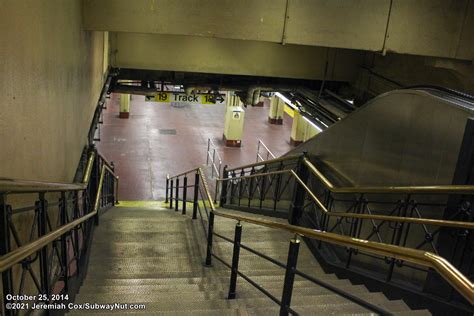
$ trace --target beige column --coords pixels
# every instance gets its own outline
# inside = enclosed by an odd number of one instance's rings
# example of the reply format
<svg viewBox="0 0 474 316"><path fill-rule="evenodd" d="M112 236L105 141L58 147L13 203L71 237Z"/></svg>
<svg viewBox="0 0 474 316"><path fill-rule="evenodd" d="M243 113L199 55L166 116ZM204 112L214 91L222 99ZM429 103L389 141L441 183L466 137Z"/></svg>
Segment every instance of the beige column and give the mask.
<svg viewBox="0 0 474 316"><path fill-rule="evenodd" d="M119 117L124 119L128 119L129 118L130 106L130 94L121 94L120 97L120 110Z"/></svg>
<svg viewBox="0 0 474 316"><path fill-rule="evenodd" d="M270 106L268 120L270 124L275 124L279 125L283 124L283 119L285 104L285 102L279 98L273 95L270 99Z"/></svg>
<svg viewBox="0 0 474 316"><path fill-rule="evenodd" d="M241 107L242 103L237 95L231 92L228 92L226 100L226 109L224 127L224 134L223 136L226 146L231 147L241 147L243 131L245 112L242 106Z"/></svg>

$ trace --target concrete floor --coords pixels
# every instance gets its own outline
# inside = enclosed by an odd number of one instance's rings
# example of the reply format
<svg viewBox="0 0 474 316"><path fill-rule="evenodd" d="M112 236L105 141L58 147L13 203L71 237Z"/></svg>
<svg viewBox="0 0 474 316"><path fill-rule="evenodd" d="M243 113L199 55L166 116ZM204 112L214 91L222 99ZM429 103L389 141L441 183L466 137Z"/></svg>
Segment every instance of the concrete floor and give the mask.
<svg viewBox="0 0 474 316"><path fill-rule="evenodd" d="M107 108L104 112L101 130L101 140L97 145L100 153L115 164L117 173L120 178L119 199L124 200L164 200L166 174L172 175L206 164L207 139L211 138L218 148L225 165L236 166L255 161L258 137L278 156L288 151L293 147L289 143L292 119L285 114L283 125L272 125L267 122L268 107L247 107L245 115L244 132L241 149L225 147L222 138L224 127L224 115L225 107L221 105L188 105L182 108L173 107L168 103L145 102L144 96L132 96L130 119L118 119L119 107L118 95L113 95L107 101ZM164 130L176 130L176 135L166 134Z"/></svg>

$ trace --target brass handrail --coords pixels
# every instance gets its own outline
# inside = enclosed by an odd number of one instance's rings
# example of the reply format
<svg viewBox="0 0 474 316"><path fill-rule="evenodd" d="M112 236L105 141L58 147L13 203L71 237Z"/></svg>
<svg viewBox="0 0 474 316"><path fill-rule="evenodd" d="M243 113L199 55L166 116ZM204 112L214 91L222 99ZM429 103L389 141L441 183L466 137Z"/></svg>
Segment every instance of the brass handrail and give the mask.
<svg viewBox="0 0 474 316"><path fill-rule="evenodd" d="M95 151L91 151L89 154L87 163L82 181L77 183L50 182L44 181L27 180L9 179L0 179L0 194L17 193L26 193L47 192L76 191L85 190L89 182L92 170L93 163L96 157ZM118 180L118 176L116 176L108 163L104 163L115 179Z"/></svg>
<svg viewBox="0 0 474 316"><path fill-rule="evenodd" d="M294 177L307 193L323 212L329 216L352 218L368 219L395 222L402 222L438 226L459 228L474 229L474 222L469 222L445 220L432 219L408 217L404 217L383 215L340 213L329 211L319 199L293 170L289 169L281 170L269 172L252 174L253 175L231 177L217 180L222 182L225 181L243 179L287 173Z"/></svg>
<svg viewBox="0 0 474 316"><path fill-rule="evenodd" d="M263 162L253 163L249 164L233 168L229 169L226 170L228 171L234 171L239 169L243 169L258 166L265 165L265 164L281 162L291 160L299 157L299 155L288 155L290 156L286 156L268 160L262 161Z"/></svg>
<svg viewBox="0 0 474 316"><path fill-rule="evenodd" d="M403 193L418 194L465 194L474 195L474 185L444 185L422 186L369 186L347 187L337 187L328 180L319 169L310 162L308 158L303 157L303 163L308 167L309 171L317 177L330 192L337 193L386 193L399 194ZM249 164L226 170L228 171L232 171L269 164L298 158L302 155L291 155Z"/></svg>
<svg viewBox="0 0 474 316"><path fill-rule="evenodd" d="M472 304L474 304L474 284L458 270L442 257L432 253L405 247L398 246L364 240L321 231L268 220L255 217L251 217L226 213L215 210L214 204L200 168L197 168L198 171L205 184L204 189L213 213L218 216L237 220L271 228L285 230L291 233L346 247L354 248L374 254L403 260L429 268L433 268L452 286ZM256 176L252 175L247 177Z"/></svg>
<svg viewBox="0 0 474 316"><path fill-rule="evenodd" d="M218 211L212 211L215 215L271 228L284 230L289 232L295 234L341 246L353 248L368 252L372 254L391 257L434 269L452 286L472 304L474 304L474 284L465 276L445 259L433 253L409 248L364 240L316 230L268 220L259 218L225 213Z"/></svg>
<svg viewBox="0 0 474 316"><path fill-rule="evenodd" d="M85 215L69 223L64 225L28 244L20 247L0 257L0 272L4 272L16 264L55 240L61 236L92 217L98 214L98 211L100 203L100 198L102 194L102 188L106 171L109 171L113 177L118 178L108 164L103 164L101 170L98 190L95 199L92 211ZM80 184L86 188L90 178L90 174L95 157L95 155L92 151L89 156L87 165L83 180L88 182ZM115 187L116 193L117 195L118 193L117 187ZM70 189L60 190L61 191L67 191ZM35 192L45 192L40 190ZM49 192L53 192L55 191L47 190Z"/></svg>
<svg viewBox="0 0 474 316"><path fill-rule="evenodd" d="M335 187L322 173L319 169L310 162L307 158L303 158L303 162L309 169L324 185L328 190L334 193L391 193L395 194L399 193L422 194L467 194L471 195L474 194L474 185L443 185L421 186L370 186L348 187Z"/></svg>

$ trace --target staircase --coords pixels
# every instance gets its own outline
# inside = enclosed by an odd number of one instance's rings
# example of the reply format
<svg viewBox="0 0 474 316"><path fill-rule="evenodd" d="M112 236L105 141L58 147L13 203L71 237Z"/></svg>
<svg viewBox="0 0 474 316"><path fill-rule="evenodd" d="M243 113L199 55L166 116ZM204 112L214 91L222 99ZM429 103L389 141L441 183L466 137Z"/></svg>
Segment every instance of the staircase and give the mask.
<svg viewBox="0 0 474 316"><path fill-rule="evenodd" d="M110 312L117 314L182 315L276 315L280 307L239 276L237 283L237 298L232 300L227 299L230 270L217 260L213 260L213 267L204 267L206 238L200 221L168 209L142 207L138 208L114 207L101 217L100 225L95 230L87 276L75 300L75 304L94 303L146 304L145 310L115 310ZM310 282L297 277L294 286L291 307L302 315L339 314L371 314L366 309ZM339 279L334 275L324 273L303 242L298 259L298 269L382 307L396 314L405 315L429 315L428 311L413 311L402 301L390 301L382 293L370 293L363 285L353 285L347 280ZM282 231L242 222L242 243L279 261L286 262L291 235ZM285 270L241 248L239 269L277 298L281 298ZM236 221L215 216L214 232L233 239ZM230 263L232 259L232 244L215 236L212 251ZM101 310L71 310L68 314L102 314L108 312Z"/></svg>

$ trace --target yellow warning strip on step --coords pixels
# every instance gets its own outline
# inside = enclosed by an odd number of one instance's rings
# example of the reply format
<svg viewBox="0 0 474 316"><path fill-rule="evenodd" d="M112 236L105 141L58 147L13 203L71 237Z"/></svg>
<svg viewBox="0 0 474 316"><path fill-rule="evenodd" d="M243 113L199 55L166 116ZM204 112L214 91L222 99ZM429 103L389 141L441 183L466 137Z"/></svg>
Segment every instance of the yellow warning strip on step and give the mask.
<svg viewBox="0 0 474 316"><path fill-rule="evenodd" d="M163 201L155 201L151 200L139 201L124 201L120 200L118 204L114 205L117 207L165 207L168 205Z"/></svg>
<svg viewBox="0 0 474 316"><path fill-rule="evenodd" d="M114 206L118 207L150 207L169 208L169 203L165 203L164 201L142 200L144 201L118 201L120 202ZM193 206L193 202L187 202L187 208L191 210ZM204 206L202 200L199 200L198 203L200 207ZM182 201L179 201L179 202L178 206L180 210L182 207ZM173 209L175 206L175 202L173 199ZM206 206L209 207L208 203L206 203Z"/></svg>

